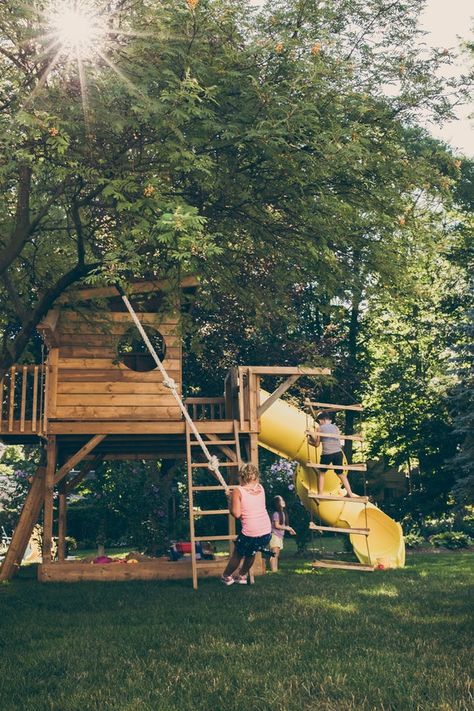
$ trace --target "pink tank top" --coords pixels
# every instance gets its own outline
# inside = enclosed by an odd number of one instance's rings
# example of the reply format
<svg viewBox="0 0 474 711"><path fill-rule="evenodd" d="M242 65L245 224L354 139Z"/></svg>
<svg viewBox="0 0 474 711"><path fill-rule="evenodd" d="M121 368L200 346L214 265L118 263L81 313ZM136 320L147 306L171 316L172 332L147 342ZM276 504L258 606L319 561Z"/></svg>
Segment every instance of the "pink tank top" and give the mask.
<svg viewBox="0 0 474 711"><path fill-rule="evenodd" d="M265 493L262 485L259 483L255 489L247 489L241 486L238 487L241 497L241 513L242 533L247 536L252 537L259 537L267 534L271 532L271 522L266 509L265 500ZM251 493L253 491L258 493Z"/></svg>

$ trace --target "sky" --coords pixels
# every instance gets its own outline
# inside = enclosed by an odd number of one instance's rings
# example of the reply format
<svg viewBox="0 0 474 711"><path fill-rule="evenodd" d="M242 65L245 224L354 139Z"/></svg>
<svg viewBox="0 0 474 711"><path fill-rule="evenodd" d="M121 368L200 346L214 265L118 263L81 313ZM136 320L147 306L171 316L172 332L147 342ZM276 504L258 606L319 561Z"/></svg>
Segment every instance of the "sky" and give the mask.
<svg viewBox="0 0 474 711"><path fill-rule="evenodd" d="M421 25L429 34L426 39L427 44L450 49L459 47L460 39L472 39L474 32L474 2L470 0L427 0L426 7L421 18ZM448 142L456 149L470 157L474 157L474 116L470 119L468 114L474 114L474 106L472 105L459 107L456 112L459 120L445 124L442 128L429 126L427 127L434 136ZM460 73L468 71L468 59L464 54L457 67L457 71Z"/></svg>
<svg viewBox="0 0 474 711"><path fill-rule="evenodd" d="M430 46L458 50L461 39L474 39L474 0L426 0L426 5L421 17L421 26L428 34L425 41ZM441 127L427 125L426 127L435 137L447 142L457 151L470 157L474 157L474 116L468 117L474 113L474 104L456 108L457 120L447 123ZM468 59L465 54L459 61L456 67L449 69L454 73L460 74L468 72ZM261 5L264 0L252 0L254 5Z"/></svg>

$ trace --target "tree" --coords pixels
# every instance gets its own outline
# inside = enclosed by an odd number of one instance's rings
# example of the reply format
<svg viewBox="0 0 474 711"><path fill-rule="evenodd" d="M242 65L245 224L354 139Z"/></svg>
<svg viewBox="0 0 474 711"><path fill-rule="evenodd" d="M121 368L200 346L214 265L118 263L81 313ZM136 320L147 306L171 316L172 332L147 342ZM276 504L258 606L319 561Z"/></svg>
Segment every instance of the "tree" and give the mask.
<svg viewBox="0 0 474 711"><path fill-rule="evenodd" d="M153 555L166 552L170 541L169 512L172 480L177 474L176 462L164 459L161 463L154 461L116 462L105 462L98 465L92 474L88 476L71 497L69 512L70 533L84 543L94 543L101 547L125 543L146 551Z"/></svg>
<svg viewBox="0 0 474 711"><path fill-rule="evenodd" d="M449 401L454 421L454 430L459 442L458 450L449 465L456 468L456 482L452 490L453 497L458 508L462 510L465 506L472 504L474 492L474 442L473 438L474 424L474 286L472 281L472 270L474 266L474 253L472 241L472 232L474 208L474 161L464 160L461 165L460 178L456 186L454 198L461 211L456 228L457 240L451 254L452 261L466 269L471 275L471 279L466 288L462 314L453 328L454 350L451 366L456 383L451 392Z"/></svg>
<svg viewBox="0 0 474 711"><path fill-rule="evenodd" d="M67 286L83 278L161 276L193 270L204 277L200 304L223 322L227 313L216 308L216 296L228 295L227 307L242 310L249 327L256 333L272 310L274 319L294 323L294 287L314 280L319 294L339 294L351 273L349 256L363 246L380 252L416 186L432 173L435 192L443 178L428 154L411 161L412 151L406 145L404 127L415 119L421 107L439 119L450 111L443 81L436 79L435 68L451 60L440 51L423 58L418 55L416 17L422 3L354 2L343 0L316 8L312 2L276 2L254 17L244 0L149 4L123 0L97 6L105 24L104 47L91 52L93 61L69 62L64 50L57 57L41 38L46 27L41 4L16 0L0 10L1 116L3 159L1 164L2 202L0 273L5 301L2 369L21 357L41 317ZM387 83L397 88L391 98L382 93Z"/></svg>
<svg viewBox="0 0 474 711"><path fill-rule="evenodd" d="M24 448L18 445L4 447L1 454L0 469L0 524L10 533L15 527L28 490L30 477L34 474L38 464L37 453L35 449Z"/></svg>

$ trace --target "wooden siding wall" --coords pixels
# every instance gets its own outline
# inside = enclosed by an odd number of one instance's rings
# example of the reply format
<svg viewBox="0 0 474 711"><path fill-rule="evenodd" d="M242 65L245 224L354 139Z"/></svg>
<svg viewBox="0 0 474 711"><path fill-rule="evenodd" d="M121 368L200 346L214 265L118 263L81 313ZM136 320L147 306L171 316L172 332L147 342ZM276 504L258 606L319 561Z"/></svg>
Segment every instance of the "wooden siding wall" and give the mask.
<svg viewBox="0 0 474 711"><path fill-rule="evenodd" d="M146 372L135 372L117 361L117 344L120 336L133 326L128 313L95 314L91 316L63 309L56 328L59 347L51 349L48 361L48 394L47 413L48 419L65 420L138 420L144 421L181 419L181 413L170 391L162 385L162 376L158 369ZM166 345L165 368L178 385L179 393L182 387L182 357L181 340L178 334L179 317L164 317L158 314L140 313L139 318L143 324L156 328L163 335Z"/></svg>

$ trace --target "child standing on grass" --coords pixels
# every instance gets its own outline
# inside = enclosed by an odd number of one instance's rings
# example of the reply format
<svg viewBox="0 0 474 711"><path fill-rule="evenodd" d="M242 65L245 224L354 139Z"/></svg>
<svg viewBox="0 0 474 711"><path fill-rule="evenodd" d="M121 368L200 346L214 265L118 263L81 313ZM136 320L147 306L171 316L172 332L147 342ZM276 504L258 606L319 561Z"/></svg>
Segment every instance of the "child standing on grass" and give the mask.
<svg viewBox="0 0 474 711"><path fill-rule="evenodd" d="M276 495L273 500L273 512L271 517L272 529L272 536L270 542L270 549L274 556L270 558L270 566L271 572L278 572L278 561L280 552L283 548L283 541L286 530L291 535L296 535L295 531L289 524L289 520L285 502L282 496Z"/></svg>
<svg viewBox="0 0 474 711"><path fill-rule="evenodd" d="M240 486L235 487L229 496L229 509L232 516L241 520L242 529L235 542L234 550L220 580L226 585L230 585L236 582L243 584L247 584L247 578L254 562L256 553L265 549L271 538L271 524L265 503L265 492L259 480L260 476L258 468L249 462L240 468ZM238 574L233 576L240 567ZM240 566L243 558L243 564Z"/></svg>
<svg viewBox="0 0 474 711"><path fill-rule="evenodd" d="M315 429L307 433L308 440L310 444L317 448L321 442L322 450L320 464L325 465L343 466L343 454L340 440L341 436L340 429L332 422L332 416L330 412L321 412L317 418L319 425L319 429ZM346 474L336 469L336 473L345 489L347 497L354 497ZM332 467L328 466L329 467L318 470L318 494L322 496L324 489L324 475ZM330 435L328 436L319 436L321 435Z"/></svg>

